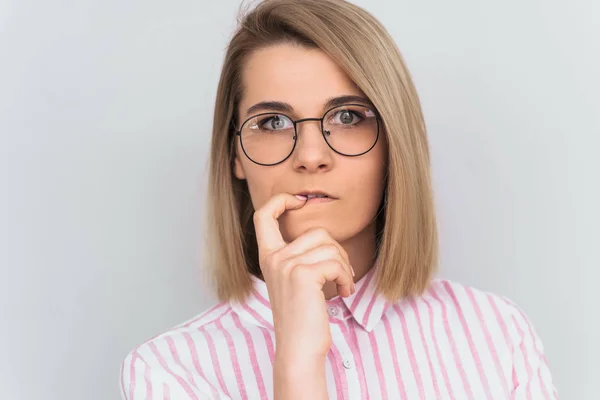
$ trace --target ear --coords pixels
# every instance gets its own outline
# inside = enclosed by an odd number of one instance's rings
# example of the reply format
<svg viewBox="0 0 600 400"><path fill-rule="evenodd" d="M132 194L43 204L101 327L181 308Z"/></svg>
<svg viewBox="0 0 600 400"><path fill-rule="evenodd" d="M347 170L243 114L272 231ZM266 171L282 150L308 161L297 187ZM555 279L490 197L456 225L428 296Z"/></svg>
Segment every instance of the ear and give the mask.
<svg viewBox="0 0 600 400"><path fill-rule="evenodd" d="M241 161L240 154L241 151L237 137L234 137L235 140L234 143L235 148L234 153L235 155L233 169L234 167L234 174L236 178L242 180L246 179L245 172ZM237 130L233 119L231 121L231 128L234 132Z"/></svg>
<svg viewBox="0 0 600 400"><path fill-rule="evenodd" d="M246 179L245 171L244 171L243 167L239 154L236 154L234 161L234 174L238 179L242 180Z"/></svg>

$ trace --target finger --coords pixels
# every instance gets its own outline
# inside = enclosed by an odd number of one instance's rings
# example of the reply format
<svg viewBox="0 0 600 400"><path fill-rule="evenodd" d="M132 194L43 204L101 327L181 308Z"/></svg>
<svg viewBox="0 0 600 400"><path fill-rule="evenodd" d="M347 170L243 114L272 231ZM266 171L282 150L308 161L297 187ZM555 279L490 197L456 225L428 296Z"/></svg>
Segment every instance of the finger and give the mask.
<svg viewBox="0 0 600 400"><path fill-rule="evenodd" d="M285 246L286 244L282 237L277 220L286 210L301 208L306 202L306 199L301 199L289 193L281 193L274 196L270 199L258 210L254 214L253 220L254 222L259 253L264 255L268 254Z"/></svg>
<svg viewBox="0 0 600 400"><path fill-rule="evenodd" d="M321 287L327 282L332 281L336 283L337 293L341 296L345 297L349 296L353 293L354 283L351 276L347 272L342 263L336 260L326 260L315 264L303 265L302 267L308 268L316 275L315 278Z"/></svg>
<svg viewBox="0 0 600 400"><path fill-rule="evenodd" d="M282 259L291 258L323 245L332 244L338 248L339 252L347 263L350 264L349 256L344 248L336 240L332 238L328 231L324 228L314 228L303 234L287 245L282 254L281 255Z"/></svg>
<svg viewBox="0 0 600 400"><path fill-rule="evenodd" d="M351 267L349 264L340 253L338 248L332 243L325 244L293 257L284 260L281 265L282 267L280 272L285 274L296 266L301 265L315 264L321 262L330 260L339 262L343 265L344 269L353 281L352 275L353 276Z"/></svg>

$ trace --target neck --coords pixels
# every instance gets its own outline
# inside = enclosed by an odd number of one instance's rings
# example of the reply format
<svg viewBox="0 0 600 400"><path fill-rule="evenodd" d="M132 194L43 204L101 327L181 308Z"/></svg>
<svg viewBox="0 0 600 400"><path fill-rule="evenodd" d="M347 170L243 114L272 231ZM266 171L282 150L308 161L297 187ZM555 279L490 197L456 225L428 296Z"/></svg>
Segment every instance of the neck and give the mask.
<svg viewBox="0 0 600 400"><path fill-rule="evenodd" d="M375 238L376 228L376 222L373 222L356 235L340 243L347 253L351 264L355 272L354 281L357 282L370 270L373 265L376 248L376 242ZM338 295L335 282L326 282L323 287L323 291L327 300L328 300Z"/></svg>

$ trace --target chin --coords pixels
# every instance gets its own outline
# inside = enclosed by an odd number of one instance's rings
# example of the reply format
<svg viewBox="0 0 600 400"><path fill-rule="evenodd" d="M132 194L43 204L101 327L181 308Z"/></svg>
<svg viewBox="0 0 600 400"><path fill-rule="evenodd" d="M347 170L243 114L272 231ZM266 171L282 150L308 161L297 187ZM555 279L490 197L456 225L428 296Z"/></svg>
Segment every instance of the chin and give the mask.
<svg viewBox="0 0 600 400"><path fill-rule="evenodd" d="M335 223L335 221L324 219L312 219L296 220L292 219L290 220L286 220L285 223L280 223L280 229L284 240L288 243L294 240L312 229L319 228L325 228L333 238L338 241L340 223Z"/></svg>

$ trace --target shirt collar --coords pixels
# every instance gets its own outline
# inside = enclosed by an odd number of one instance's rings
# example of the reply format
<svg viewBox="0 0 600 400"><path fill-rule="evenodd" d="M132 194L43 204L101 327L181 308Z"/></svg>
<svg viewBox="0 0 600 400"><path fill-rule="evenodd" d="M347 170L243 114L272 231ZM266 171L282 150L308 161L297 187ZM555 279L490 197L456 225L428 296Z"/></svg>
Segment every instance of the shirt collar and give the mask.
<svg viewBox="0 0 600 400"><path fill-rule="evenodd" d="M344 314L349 313L356 322L366 331L371 332L380 320L390 304L386 300L376 289L376 275L377 263L375 263L371 269L358 281L355 283L356 289L355 293L348 297L336 296L326 301L328 305L336 305L344 308ZM273 329L273 318L266 283L252 274L253 287L253 291L244 302L240 303L233 301L230 304L234 311L243 319L252 323L269 329Z"/></svg>

